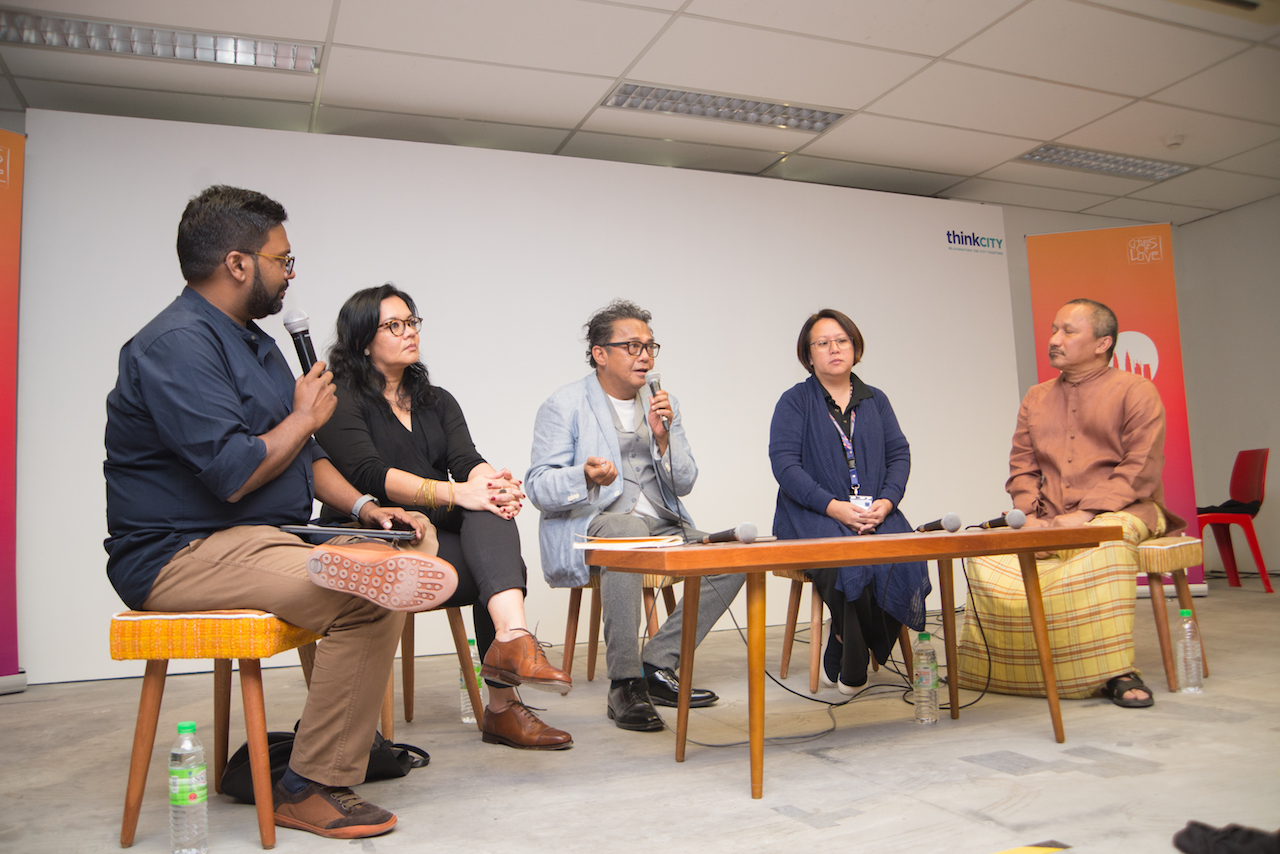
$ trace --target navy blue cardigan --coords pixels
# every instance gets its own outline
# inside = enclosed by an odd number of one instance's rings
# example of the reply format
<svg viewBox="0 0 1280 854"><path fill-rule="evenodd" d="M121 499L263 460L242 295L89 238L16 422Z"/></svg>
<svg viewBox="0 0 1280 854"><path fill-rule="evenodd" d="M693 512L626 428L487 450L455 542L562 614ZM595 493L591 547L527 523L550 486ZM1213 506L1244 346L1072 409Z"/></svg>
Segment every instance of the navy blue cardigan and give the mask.
<svg viewBox="0 0 1280 854"><path fill-rule="evenodd" d="M812 376L785 392L777 403L771 424L769 450L773 473L779 485L772 533L781 539L819 538L857 535L825 512L831 499L848 500L849 476L844 447L831 420L820 382ZM887 397L880 391L864 384L854 375L855 402L854 444L861 494L890 500L894 507L874 533L906 533L913 529L899 508L910 473L910 449ZM924 629L925 599L931 588L925 562L841 567L837 588L852 602L869 586L877 603L894 618L916 630Z"/></svg>

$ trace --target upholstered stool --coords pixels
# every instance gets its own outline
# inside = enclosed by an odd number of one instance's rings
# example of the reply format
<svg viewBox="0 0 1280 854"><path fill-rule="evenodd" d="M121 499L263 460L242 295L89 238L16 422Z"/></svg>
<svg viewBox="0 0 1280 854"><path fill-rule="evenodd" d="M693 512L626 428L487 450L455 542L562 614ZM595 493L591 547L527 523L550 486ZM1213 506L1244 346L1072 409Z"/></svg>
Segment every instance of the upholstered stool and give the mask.
<svg viewBox="0 0 1280 854"><path fill-rule="evenodd" d="M1174 693L1178 688L1175 662L1172 648L1162 575L1172 575L1181 609L1191 609L1194 618L1195 610L1185 570L1202 562L1202 541L1194 537L1176 536L1151 539L1143 542L1138 547L1138 572L1147 575L1157 634L1161 648L1162 658L1169 690ZM1202 668L1204 677L1210 675L1201 635Z"/></svg>
<svg viewBox="0 0 1280 854"><path fill-rule="evenodd" d="M592 572L587 584L571 589L566 624L566 633L561 671L571 675L583 589L591 589L587 681L593 681L597 659L601 618L600 577L598 572ZM647 636L652 638L658 631L655 603L656 599L655 591L661 588L668 618L674 611L676 606L673 586L679 579L663 575L645 574L642 581L643 601L643 612L647 625Z"/></svg>
<svg viewBox="0 0 1280 854"><path fill-rule="evenodd" d="M791 584L780 669L780 678L787 679L797 625L801 594L804 584L811 582L804 570L781 569L772 571L775 576L789 579ZM810 687L811 695L818 692L822 653L823 602L816 588L811 588L811 608L809 650ZM900 630L898 644L903 655L907 673L913 672L914 666L909 629L904 625ZM880 668L872 654L870 658L873 671Z"/></svg>
<svg viewBox="0 0 1280 854"><path fill-rule="evenodd" d="M221 793L221 778L227 759L231 671L231 658L239 660L245 719L260 836L263 848L272 848L276 841L266 736L265 709L259 660L318 640L320 636L280 620L273 615L255 609L180 613L127 611L111 618L110 646L112 659L147 661L134 738L121 833L121 847L130 847L134 838L154 744L169 659L214 659L214 727L211 787Z"/></svg>

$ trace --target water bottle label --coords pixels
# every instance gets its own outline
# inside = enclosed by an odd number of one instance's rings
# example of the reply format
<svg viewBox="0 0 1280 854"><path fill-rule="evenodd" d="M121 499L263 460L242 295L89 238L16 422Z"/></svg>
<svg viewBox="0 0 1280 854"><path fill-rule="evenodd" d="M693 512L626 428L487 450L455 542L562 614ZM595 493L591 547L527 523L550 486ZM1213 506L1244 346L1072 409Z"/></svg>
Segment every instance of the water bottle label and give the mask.
<svg viewBox="0 0 1280 854"><path fill-rule="evenodd" d="M914 678L914 687L922 690L936 689L938 685L937 664L920 664L915 667Z"/></svg>
<svg viewBox="0 0 1280 854"><path fill-rule="evenodd" d="M169 793L171 805L182 806L207 802L207 776L206 765L199 765L188 768L171 768L169 779Z"/></svg>

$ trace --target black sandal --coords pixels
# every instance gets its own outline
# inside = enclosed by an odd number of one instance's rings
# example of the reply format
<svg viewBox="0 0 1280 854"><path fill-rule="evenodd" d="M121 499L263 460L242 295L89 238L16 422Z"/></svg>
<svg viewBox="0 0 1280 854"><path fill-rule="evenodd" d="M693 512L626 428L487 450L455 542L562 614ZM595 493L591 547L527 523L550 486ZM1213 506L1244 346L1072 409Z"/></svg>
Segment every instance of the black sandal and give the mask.
<svg viewBox="0 0 1280 854"><path fill-rule="evenodd" d="M1102 689L1102 694L1118 706L1124 707L1143 708L1152 706L1154 702L1154 697L1152 692L1136 674L1130 673L1114 677L1106 682ZM1130 690L1141 690L1147 693L1146 698L1127 698L1123 695Z"/></svg>

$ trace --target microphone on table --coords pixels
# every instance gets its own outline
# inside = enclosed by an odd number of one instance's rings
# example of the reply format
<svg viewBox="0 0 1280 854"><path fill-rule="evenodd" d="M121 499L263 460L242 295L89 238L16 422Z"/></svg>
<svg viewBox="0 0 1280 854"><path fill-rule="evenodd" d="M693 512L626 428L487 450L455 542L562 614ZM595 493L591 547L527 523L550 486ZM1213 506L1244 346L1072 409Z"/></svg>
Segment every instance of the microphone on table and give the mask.
<svg viewBox="0 0 1280 854"><path fill-rule="evenodd" d="M1015 509L1003 515L994 519L981 523L978 527L985 529L989 529L1003 527L1008 527L1014 529L1020 529L1025 523L1026 519L1025 512Z"/></svg>
<svg viewBox="0 0 1280 854"><path fill-rule="evenodd" d="M740 542L746 544L754 542L757 536L757 529L754 524L747 522L739 525L735 528L707 535L702 538L699 542L706 544L734 542Z"/></svg>
<svg viewBox="0 0 1280 854"><path fill-rule="evenodd" d="M284 327L289 333L294 343L303 375L308 372L317 360L309 332L309 316L304 312L297 309L291 309L282 319Z"/></svg>
<svg viewBox="0 0 1280 854"><path fill-rule="evenodd" d="M646 382L650 390L651 396L661 391L661 375L655 371L651 370L646 373ZM664 415L660 418L664 428L669 429L670 425L668 420ZM754 526L752 526L752 541L755 537ZM751 542L751 540L747 540L744 542Z"/></svg>
<svg viewBox="0 0 1280 854"><path fill-rule="evenodd" d="M928 523L917 528L916 532L921 533L944 530L953 533L957 531L961 526L961 521L958 515L954 513L947 513L941 519Z"/></svg>

